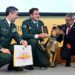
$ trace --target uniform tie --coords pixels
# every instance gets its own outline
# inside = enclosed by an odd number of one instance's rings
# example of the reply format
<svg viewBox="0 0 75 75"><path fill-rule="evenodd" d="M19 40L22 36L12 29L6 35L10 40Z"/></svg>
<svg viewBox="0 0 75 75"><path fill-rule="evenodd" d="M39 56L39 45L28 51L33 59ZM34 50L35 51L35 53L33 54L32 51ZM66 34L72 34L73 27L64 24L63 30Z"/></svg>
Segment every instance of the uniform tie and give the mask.
<svg viewBox="0 0 75 75"><path fill-rule="evenodd" d="M35 23L35 24L38 29L38 22Z"/></svg>

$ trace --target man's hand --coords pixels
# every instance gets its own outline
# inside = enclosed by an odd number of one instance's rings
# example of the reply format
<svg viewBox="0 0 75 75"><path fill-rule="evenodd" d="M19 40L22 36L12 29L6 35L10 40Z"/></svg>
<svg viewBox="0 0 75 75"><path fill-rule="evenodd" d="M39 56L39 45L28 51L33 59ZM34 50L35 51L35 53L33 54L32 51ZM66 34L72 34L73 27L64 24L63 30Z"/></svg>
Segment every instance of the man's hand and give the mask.
<svg viewBox="0 0 75 75"><path fill-rule="evenodd" d="M69 43L66 45L68 49L71 49L71 45Z"/></svg>
<svg viewBox="0 0 75 75"><path fill-rule="evenodd" d="M27 41L23 40L21 43L22 45L27 46L28 45Z"/></svg>
<svg viewBox="0 0 75 75"><path fill-rule="evenodd" d="M61 30L60 29L60 34L64 35L63 34L65 33Z"/></svg>
<svg viewBox="0 0 75 75"><path fill-rule="evenodd" d="M43 45L45 45L45 42L43 41L40 43Z"/></svg>
<svg viewBox="0 0 75 75"><path fill-rule="evenodd" d="M44 38L46 38L51 37L46 33L44 33Z"/></svg>
<svg viewBox="0 0 75 75"><path fill-rule="evenodd" d="M9 50L9 49L2 48L2 52L5 53L11 54Z"/></svg>
<svg viewBox="0 0 75 75"><path fill-rule="evenodd" d="M46 38L50 36L46 33L42 33L37 36L40 38Z"/></svg>
<svg viewBox="0 0 75 75"><path fill-rule="evenodd" d="M56 30L56 34L59 35L63 35L65 33L61 30Z"/></svg>

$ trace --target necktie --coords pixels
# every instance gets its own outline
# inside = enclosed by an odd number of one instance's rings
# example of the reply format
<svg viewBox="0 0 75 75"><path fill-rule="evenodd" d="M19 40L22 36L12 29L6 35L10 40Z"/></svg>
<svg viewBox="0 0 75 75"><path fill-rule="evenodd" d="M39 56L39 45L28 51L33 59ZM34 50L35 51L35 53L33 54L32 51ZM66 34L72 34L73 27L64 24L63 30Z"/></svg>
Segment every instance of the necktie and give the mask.
<svg viewBox="0 0 75 75"><path fill-rule="evenodd" d="M35 23L35 24L38 29L38 22Z"/></svg>
<svg viewBox="0 0 75 75"><path fill-rule="evenodd" d="M11 21L10 26L14 24L14 22L13 24Z"/></svg>
<svg viewBox="0 0 75 75"><path fill-rule="evenodd" d="M71 29L71 27L68 27L67 34L68 35L70 33Z"/></svg>
<svg viewBox="0 0 75 75"><path fill-rule="evenodd" d="M12 22L10 22L9 25L9 27L14 23Z"/></svg>

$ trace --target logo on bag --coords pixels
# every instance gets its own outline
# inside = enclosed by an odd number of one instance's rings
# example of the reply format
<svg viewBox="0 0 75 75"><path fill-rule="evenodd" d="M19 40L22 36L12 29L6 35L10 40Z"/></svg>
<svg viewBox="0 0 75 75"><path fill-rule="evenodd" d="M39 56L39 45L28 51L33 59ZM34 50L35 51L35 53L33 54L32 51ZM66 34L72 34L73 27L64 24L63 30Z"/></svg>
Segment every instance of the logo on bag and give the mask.
<svg viewBox="0 0 75 75"><path fill-rule="evenodd" d="M20 59L27 59L33 57L31 55L27 54L23 54L15 58Z"/></svg>

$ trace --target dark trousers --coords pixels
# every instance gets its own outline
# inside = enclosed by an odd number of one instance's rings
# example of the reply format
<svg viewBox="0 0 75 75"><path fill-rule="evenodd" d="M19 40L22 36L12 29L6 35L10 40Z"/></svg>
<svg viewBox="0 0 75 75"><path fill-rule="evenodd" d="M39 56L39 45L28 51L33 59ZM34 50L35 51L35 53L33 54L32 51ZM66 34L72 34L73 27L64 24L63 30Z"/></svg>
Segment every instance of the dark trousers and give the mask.
<svg viewBox="0 0 75 75"><path fill-rule="evenodd" d="M61 51L61 55L62 59L67 61L71 61L71 56L74 55L75 55L75 51L73 47L73 49L69 49L65 46L63 46Z"/></svg>
<svg viewBox="0 0 75 75"><path fill-rule="evenodd" d="M7 64L11 64L10 63L12 57L11 54L7 54L2 52L0 52L0 67L1 67Z"/></svg>
<svg viewBox="0 0 75 75"><path fill-rule="evenodd" d="M29 43L32 47L32 52L33 56L34 66L46 67L49 66L49 62L47 54L46 55L45 51L43 51L41 47L38 43L36 39L32 39L28 40L28 45Z"/></svg>

